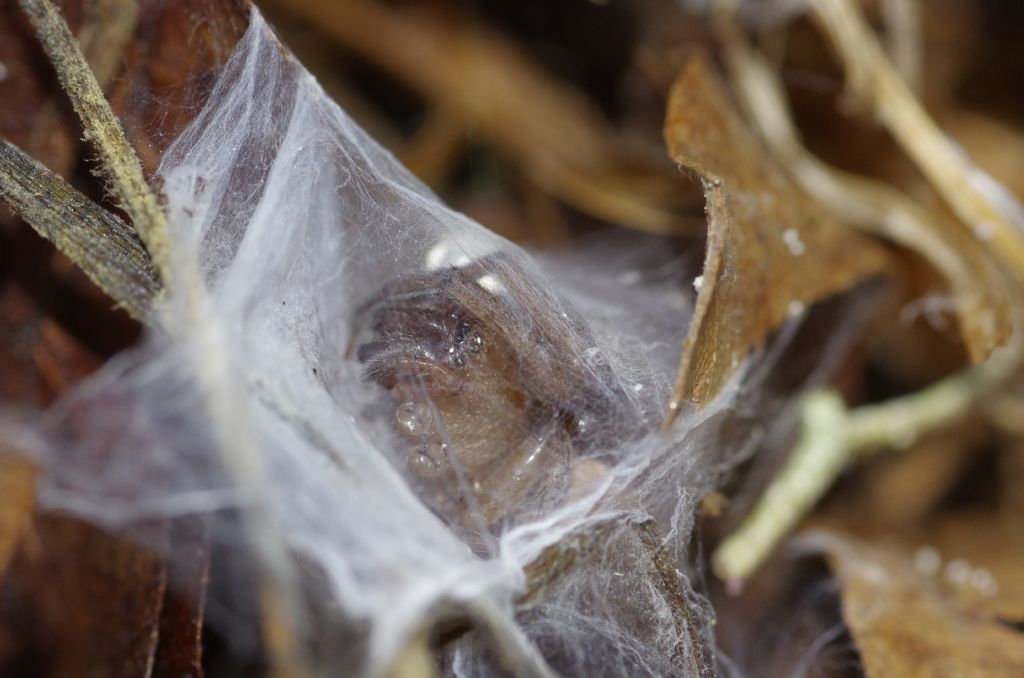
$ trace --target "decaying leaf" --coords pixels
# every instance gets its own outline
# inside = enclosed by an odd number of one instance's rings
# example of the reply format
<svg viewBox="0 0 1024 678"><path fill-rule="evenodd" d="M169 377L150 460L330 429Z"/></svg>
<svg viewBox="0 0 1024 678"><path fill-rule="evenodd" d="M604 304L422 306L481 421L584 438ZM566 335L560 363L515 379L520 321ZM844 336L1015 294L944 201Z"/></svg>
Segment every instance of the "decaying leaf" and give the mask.
<svg viewBox="0 0 1024 678"><path fill-rule="evenodd" d="M1012 524L984 516L944 523L913 540L898 541L891 537L870 542L838 531L816 531L802 537L802 545L822 552L841 584L843 616L860 651L864 667L870 677L937 676L1007 677L1019 675L1024 663L1024 634L1019 627L1024 616L1024 544Z"/></svg>
<svg viewBox="0 0 1024 678"><path fill-rule="evenodd" d="M208 519L203 516L191 516L172 521L170 528L170 552L175 556L161 613L159 625L159 640L154 661L153 678L199 677L203 675L202 650L203 613L209 579L210 555Z"/></svg>
<svg viewBox="0 0 1024 678"><path fill-rule="evenodd" d="M841 170L823 162L803 147L799 131L792 120L782 81L766 57L756 52L732 20L715 22L726 49L733 84L747 117L769 149L802 189L852 227L881 236L919 254L944 279L955 299L955 309L964 343L972 362L982 362L997 348L1005 344L1010 334L1010 284L985 241L975 237L961 224L936 206L920 204L905 193L881 181Z"/></svg>
<svg viewBox="0 0 1024 678"><path fill-rule="evenodd" d="M14 403L42 407L50 405L67 389L81 381L101 365L101 357L68 328L43 312L31 297L17 283L9 282L0 286L0 343L5 349L0 355L0 403ZM117 335L123 327L108 326L108 341L114 344L112 351L131 338ZM43 288L54 298L63 301L58 290ZM109 308L109 300L103 300L104 307ZM92 308L82 303L87 312ZM31 238L36 238L35 234L27 233Z"/></svg>
<svg viewBox="0 0 1024 678"><path fill-rule="evenodd" d="M705 57L696 56L688 63L672 87L665 126L665 137L672 160L699 176L705 191L708 222L707 250L693 319L685 341L674 397L676 408L687 402L704 405L719 392L747 354L784 321L816 301L845 290L881 270L887 259L879 245L845 228L798 189L745 128Z"/></svg>
<svg viewBox="0 0 1024 678"><path fill-rule="evenodd" d="M162 153L203 107L211 93L211 86L238 41L247 29L252 3L248 0L178 0L174 2L146 3L139 17L135 38L127 52L126 77L114 81L109 95L114 110L121 115L130 141L140 158L147 175L155 171Z"/></svg>
<svg viewBox="0 0 1024 678"><path fill-rule="evenodd" d="M139 547L114 538L77 519L61 516L38 516L31 527L0 586L0 673L7 675L65 676L78 675L143 676L150 673L157 642L160 612L165 590L164 569L158 561Z"/></svg>
<svg viewBox="0 0 1024 678"><path fill-rule="evenodd" d="M0 517L0 578L2 578L30 524L35 502L35 487L36 469L31 463L13 456L0 456Z"/></svg>

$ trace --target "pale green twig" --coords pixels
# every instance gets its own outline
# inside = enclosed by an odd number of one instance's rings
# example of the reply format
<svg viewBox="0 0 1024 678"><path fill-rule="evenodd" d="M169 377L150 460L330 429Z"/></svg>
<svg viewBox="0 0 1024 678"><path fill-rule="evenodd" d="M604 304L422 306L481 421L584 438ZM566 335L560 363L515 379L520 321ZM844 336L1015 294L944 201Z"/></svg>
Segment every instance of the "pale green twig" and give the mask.
<svg viewBox="0 0 1024 678"><path fill-rule="evenodd" d="M847 410L840 396L832 390L818 390L804 397L800 410L801 434L793 454L739 528L719 545L712 558L712 567L717 575L734 587L746 579L827 490L850 463L867 454L884 448L895 449L908 447L926 433L954 422L1001 383L1013 375L1021 357L1018 342L996 352L988 362L965 370L913 394L877 404Z"/></svg>
<svg viewBox="0 0 1024 678"><path fill-rule="evenodd" d="M128 141L101 88L61 14L49 0L20 0L20 4L33 26L42 45L53 65L62 86L82 122L86 138L94 145L101 158L100 169L109 182L109 188L128 214L161 275L169 273L169 248L166 218L155 195L146 182L138 157Z"/></svg>
<svg viewBox="0 0 1024 678"><path fill-rule="evenodd" d="M801 435L793 454L738 530L721 544L711 559L716 574L735 586L751 574L851 462L872 451L907 447L924 434L956 420L1016 372L1021 360L1020 318L1015 318L1009 346L992 354L988 361L911 395L849 411L835 392L819 391L806 396L800 407ZM736 24L737 0L716 0L715 27L726 48L726 56L741 103L771 149L796 176L801 185L852 224L884 236L919 252L947 277L970 316L984 317L979 284L952 245L931 229L928 214L893 188L827 167L803 149L784 102L781 84L764 61L750 48ZM845 0L810 0L809 4L838 47L851 89L870 105L980 240L991 238L989 250L1020 277L1024 241L1012 227L1008 218L970 183L971 163L956 153L896 73L855 9Z"/></svg>

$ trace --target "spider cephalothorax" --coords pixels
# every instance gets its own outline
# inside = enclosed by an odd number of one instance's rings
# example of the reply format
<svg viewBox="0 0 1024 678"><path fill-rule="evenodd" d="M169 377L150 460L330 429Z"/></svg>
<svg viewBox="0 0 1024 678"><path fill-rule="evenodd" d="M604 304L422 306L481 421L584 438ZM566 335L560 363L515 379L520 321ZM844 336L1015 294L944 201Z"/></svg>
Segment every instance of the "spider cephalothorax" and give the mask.
<svg viewBox="0 0 1024 678"><path fill-rule="evenodd" d="M475 264L401 279L386 287L363 311L371 337L358 347L358 359L365 364L363 376L388 390L395 406L395 427L409 443L407 465L425 489L425 500L445 518L465 525L471 519L489 525L529 508L535 508L564 493L571 479L572 449L580 445L580 435L589 420L607 408L607 396L593 370L577 358L589 336L564 313L555 315L521 286L521 273L501 257L490 257Z"/></svg>

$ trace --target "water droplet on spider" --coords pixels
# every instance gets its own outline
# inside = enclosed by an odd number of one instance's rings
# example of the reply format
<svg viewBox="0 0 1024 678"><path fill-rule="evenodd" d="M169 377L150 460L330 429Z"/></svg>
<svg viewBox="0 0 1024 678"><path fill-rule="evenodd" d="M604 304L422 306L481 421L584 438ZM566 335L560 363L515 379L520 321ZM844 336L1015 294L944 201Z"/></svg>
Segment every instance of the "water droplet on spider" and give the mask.
<svg viewBox="0 0 1024 678"><path fill-rule="evenodd" d="M693 281L693 286L695 290L699 292L702 289L704 281L704 276L699 274Z"/></svg>
<svg viewBox="0 0 1024 678"><path fill-rule="evenodd" d="M432 455L433 448L440 448L437 444L432 444L418 449L411 453L408 459L408 466L417 476L427 479L432 479L438 477L440 470L440 464L437 458Z"/></svg>
<svg viewBox="0 0 1024 678"><path fill-rule="evenodd" d="M404 434L410 437L417 438L424 436L429 432L432 421L432 414L429 407L422 403L408 401L402 403L396 408L395 417L399 430Z"/></svg>
<svg viewBox="0 0 1024 678"><path fill-rule="evenodd" d="M805 304L801 301L797 300L791 300L787 308L787 313L790 318L795 318L801 316L805 312L806 308Z"/></svg>

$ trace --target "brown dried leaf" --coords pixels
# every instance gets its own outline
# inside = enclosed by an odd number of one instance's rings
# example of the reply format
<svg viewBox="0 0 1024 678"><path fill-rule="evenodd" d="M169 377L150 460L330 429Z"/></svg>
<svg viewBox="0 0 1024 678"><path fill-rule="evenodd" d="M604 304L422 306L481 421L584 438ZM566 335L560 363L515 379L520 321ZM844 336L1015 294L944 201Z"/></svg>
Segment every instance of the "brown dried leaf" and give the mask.
<svg viewBox="0 0 1024 678"><path fill-rule="evenodd" d="M158 155L203 105L211 82L248 25L249 0L184 0L172 3L128 0L67 0L59 4L64 17L83 42L83 49L101 84L108 85L126 61L129 76L115 80L110 95L115 112L121 115L148 171L154 170ZM0 61L4 66L4 77L0 79L0 135L20 147L61 175L69 175L81 134L79 124L58 86L30 26L13 2L0 11Z"/></svg>
<svg viewBox="0 0 1024 678"><path fill-rule="evenodd" d="M0 61L4 66L4 76L0 81L0 135L22 148L30 148L37 135L38 115L48 101L59 95L59 89L35 39L33 31L16 3L4 3L0 12ZM45 164L59 165L64 158L70 157L73 149L67 148L66 144L78 145L76 132L71 134L59 134L59 139L45 140L39 135L40 146L31 150L42 153L39 158ZM62 4L62 11L72 29L78 30L82 21L85 3L81 0L70 0ZM50 112L54 118L51 122L74 128L73 113L68 110ZM67 167L54 167L57 171L67 171Z"/></svg>
<svg viewBox="0 0 1024 678"><path fill-rule="evenodd" d="M1024 539L1020 524L1020 515L1006 510L999 517L981 513L969 513L953 516L938 522L917 538L921 543L932 546L941 554L947 565L958 560L966 560L977 569L983 567L990 573L997 588L990 589L988 596L976 586L961 589L958 596L974 608L1014 626L1021 632L1024 621ZM1024 632L1019 637L1024 644Z"/></svg>
<svg viewBox="0 0 1024 678"><path fill-rule="evenodd" d="M148 676L151 670L158 636L158 627L165 588L165 572L159 561L138 547L110 536L81 521L65 516L38 516L0 586L0 674L48 676Z"/></svg>
<svg viewBox="0 0 1024 678"><path fill-rule="evenodd" d="M35 504L35 491L36 469L33 464L13 456L7 456L4 448L0 446L0 578L1 580L30 524Z"/></svg>
<svg viewBox="0 0 1024 678"><path fill-rule="evenodd" d="M170 551L174 558L171 580L161 613L158 645L153 670L154 678L202 677L202 637L203 613L209 579L210 555L209 532L206 517L194 516L176 520L171 524Z"/></svg>
<svg viewBox="0 0 1024 678"><path fill-rule="evenodd" d="M748 353L793 313L821 299L843 291L880 272L888 260L883 248L867 238L845 228L798 188L745 127L704 55L691 58L671 89L664 134L671 158L678 164L695 172L704 186L708 232L704 269L692 323L685 342L674 397L675 413L683 402L705 405L719 392Z"/></svg>
<svg viewBox="0 0 1024 678"><path fill-rule="evenodd" d="M731 21L717 21L727 53L733 83L747 115L765 143L803 189L852 227L883 237L920 255L945 279L955 299L955 309L969 357L975 364L984 361L994 349L1006 343L1010 333L1009 283L987 243L973 235L938 205L939 194L933 194L931 204L908 197L916 193L903 181L904 191L868 176L847 172L819 160L804 147L800 132L793 123L782 81L768 57L757 52ZM845 124L826 136L846 146L833 149L849 159L849 149L855 149L873 170L865 168L870 173L889 164L878 143L866 143L856 135L857 128ZM828 109L812 117L816 122L835 113ZM919 111L922 128L931 128L926 116ZM917 105L903 97L910 110Z"/></svg>
<svg viewBox="0 0 1024 678"><path fill-rule="evenodd" d="M1024 617L1024 543L1013 525L1001 523L988 515L951 520L913 539L901 542L892 537L872 543L837 531L817 531L802 538L807 546L822 551L842 586L843 615L861 653L863 664L869 676L896 678L904 676L961 676L984 677L1018 676L1024 664L1024 635L1019 626Z"/></svg>
<svg viewBox="0 0 1024 678"><path fill-rule="evenodd" d="M0 284L0 375L0 400L23 405L45 406L49 404L69 387L95 370L100 364L99 359L71 336L54 320L43 315L29 296L16 284Z"/></svg>

